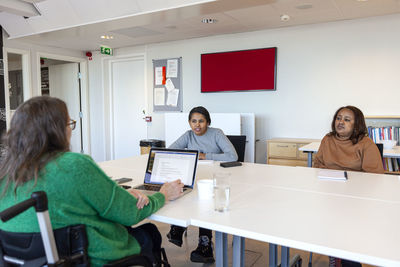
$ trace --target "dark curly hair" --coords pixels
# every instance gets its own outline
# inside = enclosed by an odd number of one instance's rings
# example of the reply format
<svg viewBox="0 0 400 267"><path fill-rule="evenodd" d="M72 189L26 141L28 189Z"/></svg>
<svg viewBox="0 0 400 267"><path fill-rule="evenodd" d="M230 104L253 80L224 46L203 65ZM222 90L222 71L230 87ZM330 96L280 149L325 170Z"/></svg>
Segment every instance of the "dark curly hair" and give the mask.
<svg viewBox="0 0 400 267"><path fill-rule="evenodd" d="M328 135L337 135L336 129L335 128L335 124L336 118L339 112L344 109L347 109L352 111L354 115L354 128L352 133L349 139L351 140L353 144L356 144L366 136L368 135L368 131L366 125L364 116L361 110L354 106L347 106L341 107L335 112L331 125L331 131Z"/></svg>
<svg viewBox="0 0 400 267"><path fill-rule="evenodd" d="M189 114L188 119L190 121L193 114L196 113L202 114L205 118L208 125L212 124L211 123L211 120L210 115L207 109L201 106L197 106L199 107L193 107Z"/></svg>
<svg viewBox="0 0 400 267"><path fill-rule="evenodd" d="M3 136L4 154L1 159L0 168L0 182L6 182L3 193L5 192L10 184L14 184L14 193L17 187L33 179L37 180L39 173L47 163L56 157L60 152L69 151L69 139L66 129L69 117L67 107L64 101L57 98L46 96L40 96L31 98L19 106L12 118L9 131Z"/></svg>

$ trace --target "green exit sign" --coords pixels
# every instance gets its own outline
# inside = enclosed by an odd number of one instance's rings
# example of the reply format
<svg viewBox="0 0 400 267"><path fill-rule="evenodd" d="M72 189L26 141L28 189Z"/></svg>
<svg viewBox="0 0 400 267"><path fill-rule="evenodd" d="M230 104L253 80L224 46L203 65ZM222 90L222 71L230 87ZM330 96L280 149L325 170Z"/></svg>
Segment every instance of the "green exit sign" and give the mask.
<svg viewBox="0 0 400 267"><path fill-rule="evenodd" d="M103 46L101 46L101 54L109 55L113 55L113 49L109 47Z"/></svg>

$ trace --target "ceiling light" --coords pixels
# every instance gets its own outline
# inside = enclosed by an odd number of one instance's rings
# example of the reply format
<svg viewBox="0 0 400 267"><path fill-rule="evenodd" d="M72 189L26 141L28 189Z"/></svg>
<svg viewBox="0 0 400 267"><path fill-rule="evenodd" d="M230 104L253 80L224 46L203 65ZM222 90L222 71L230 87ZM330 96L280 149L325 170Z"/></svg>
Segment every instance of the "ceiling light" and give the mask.
<svg viewBox="0 0 400 267"><path fill-rule="evenodd" d="M290 16L286 14L282 14L280 17L281 21L285 21L283 22L290 20Z"/></svg>
<svg viewBox="0 0 400 267"><path fill-rule="evenodd" d="M113 39L114 39L114 37L110 35L102 35L101 38L104 39L108 40Z"/></svg>
<svg viewBox="0 0 400 267"><path fill-rule="evenodd" d="M202 18L202 23L208 24L212 24L217 22L217 20L213 18L204 18L203 20Z"/></svg>

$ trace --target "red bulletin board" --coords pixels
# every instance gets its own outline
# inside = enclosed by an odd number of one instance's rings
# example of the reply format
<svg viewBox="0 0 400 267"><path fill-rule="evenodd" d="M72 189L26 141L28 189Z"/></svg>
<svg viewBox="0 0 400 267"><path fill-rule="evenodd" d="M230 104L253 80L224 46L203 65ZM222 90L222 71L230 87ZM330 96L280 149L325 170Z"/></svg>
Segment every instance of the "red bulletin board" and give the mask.
<svg viewBox="0 0 400 267"><path fill-rule="evenodd" d="M277 47L267 48L248 50L224 52L201 54L201 92L241 91L262 90L276 90L276 65Z"/></svg>

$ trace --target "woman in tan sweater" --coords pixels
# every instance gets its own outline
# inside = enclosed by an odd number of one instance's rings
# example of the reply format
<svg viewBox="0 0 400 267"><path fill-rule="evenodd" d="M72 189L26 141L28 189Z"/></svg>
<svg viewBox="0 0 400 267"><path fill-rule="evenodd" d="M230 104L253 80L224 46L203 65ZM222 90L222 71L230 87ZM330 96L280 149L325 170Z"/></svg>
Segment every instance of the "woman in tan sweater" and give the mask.
<svg viewBox="0 0 400 267"><path fill-rule="evenodd" d="M368 133L363 113L357 108L353 106L346 106L338 109L333 118L331 125L332 131L322 139L321 144L314 160L314 167L321 168L378 173L384 173L382 161L380 153L375 143L368 137Z"/></svg>
<svg viewBox="0 0 400 267"><path fill-rule="evenodd" d="M363 113L357 108L353 106L346 106L338 109L333 118L331 125L331 131L322 139L321 144L314 160L314 167L321 168L379 173L384 173L382 161L380 153L375 143L368 137L368 133ZM345 267L361 267L360 263L339 259L340 258L329 257L329 266L332 267L340 266Z"/></svg>

